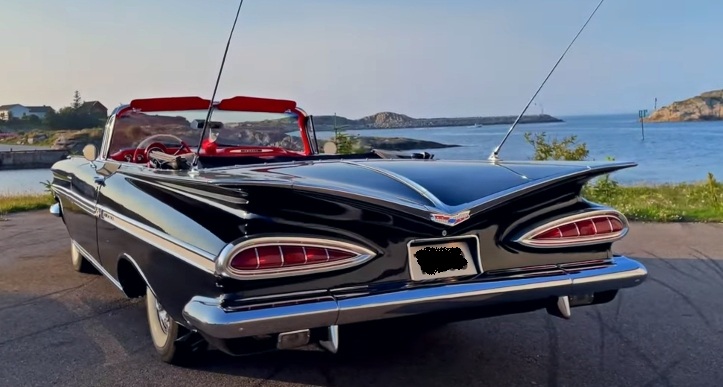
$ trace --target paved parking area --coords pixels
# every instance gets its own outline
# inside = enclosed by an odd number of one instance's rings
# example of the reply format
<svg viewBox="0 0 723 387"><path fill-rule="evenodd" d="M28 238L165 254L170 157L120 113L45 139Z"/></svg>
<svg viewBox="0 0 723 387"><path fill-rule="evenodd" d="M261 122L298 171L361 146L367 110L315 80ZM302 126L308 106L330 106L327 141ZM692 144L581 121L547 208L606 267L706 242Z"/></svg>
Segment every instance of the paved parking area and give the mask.
<svg viewBox="0 0 723 387"><path fill-rule="evenodd" d="M573 319L566 321L548 316L544 311L454 324L417 335L393 328L386 332L360 332L362 339L353 341L341 331L340 345L352 350L344 356L311 350L286 351L252 357L236 358L212 351L193 369L175 368L156 359L148 333L143 301L127 301L113 285L101 276L75 273L70 266L68 237L61 221L44 211L10 216L0 223L0 386L51 385L76 386L307 386L683 386L721 386L723 378L723 225L689 224L633 224L629 236L614 246L616 251L639 259L649 268L650 276L644 285L625 291L611 304L573 310Z"/></svg>

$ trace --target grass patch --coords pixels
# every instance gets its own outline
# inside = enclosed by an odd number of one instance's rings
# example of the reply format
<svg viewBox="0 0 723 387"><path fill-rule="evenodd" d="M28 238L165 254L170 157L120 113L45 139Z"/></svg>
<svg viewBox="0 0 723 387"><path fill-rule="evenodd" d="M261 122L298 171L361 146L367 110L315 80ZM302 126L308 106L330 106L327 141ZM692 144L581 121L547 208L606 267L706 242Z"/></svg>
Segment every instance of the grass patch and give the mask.
<svg viewBox="0 0 723 387"><path fill-rule="evenodd" d="M600 180L585 187L583 191L583 197L594 202L610 206L624 213L629 220L638 221L661 222L723 222L723 186L710 175L708 181L699 183L677 184L667 184L647 186L620 186L611 181Z"/></svg>
<svg viewBox="0 0 723 387"><path fill-rule="evenodd" d="M44 209L47 209L55 202L53 197L47 193L41 193L37 194L7 195L0 195L0 218L4 214Z"/></svg>
<svg viewBox="0 0 723 387"><path fill-rule="evenodd" d="M636 221L663 222L723 222L723 185L716 180L712 173L708 173L707 180L699 183L690 183L626 186L621 185L608 175L595 179L583 188L582 196L590 201L609 206L622 212L629 220ZM585 143L576 144L576 136L570 136L559 140L555 138L549 140L544 133L535 134L527 132L524 139L535 149L533 160L562 160L577 161L586 160L589 154ZM614 157L608 157L608 161L614 161Z"/></svg>
<svg viewBox="0 0 723 387"><path fill-rule="evenodd" d="M594 202L610 206L621 211L632 221L659 222L723 222L723 186L710 175L708 181L697 183L627 186L622 186L606 177L584 186L583 197ZM49 193L40 194L8 195L0 195L0 220L3 214L27 211L48 209L55 201Z"/></svg>

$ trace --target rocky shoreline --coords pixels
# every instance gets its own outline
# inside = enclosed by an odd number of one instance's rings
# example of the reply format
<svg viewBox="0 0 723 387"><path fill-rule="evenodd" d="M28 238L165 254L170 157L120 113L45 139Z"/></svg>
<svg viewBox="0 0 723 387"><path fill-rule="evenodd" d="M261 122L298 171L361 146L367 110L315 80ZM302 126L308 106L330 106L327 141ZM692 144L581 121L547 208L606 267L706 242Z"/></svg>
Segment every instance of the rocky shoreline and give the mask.
<svg viewBox="0 0 723 387"><path fill-rule="evenodd" d="M655 111L646 119L645 122L675 122L698 121L714 121L723 120L723 90L712 90L701 94L681 101L674 102Z"/></svg>
<svg viewBox="0 0 723 387"><path fill-rule="evenodd" d="M81 154L84 146L88 144L93 144L100 149L102 138L102 128L94 129L47 131L34 131L23 135L7 136L0 138L0 144L8 148L15 146L17 151L23 148L57 150L63 150L71 154ZM424 150L457 147L462 145L440 143L436 142L409 138L397 137L348 136L352 141L357 152L362 152L374 149L399 151L416 150ZM243 128L233 130L234 136L241 140L240 142L252 146L278 146L290 149L304 149L299 137L290 136L281 130L260 130ZM322 147L327 140L319 139L319 146Z"/></svg>
<svg viewBox="0 0 723 387"><path fill-rule="evenodd" d="M329 131L334 130L334 125L343 126L349 130L392 129L438 127L446 127L504 125L512 124L517 117L513 116L464 117L452 118L413 118L402 114L390 112L382 112L356 120L338 116L314 116L314 126L317 131ZM561 122L564 120L544 114L539 115L525 115L519 120L519 124Z"/></svg>

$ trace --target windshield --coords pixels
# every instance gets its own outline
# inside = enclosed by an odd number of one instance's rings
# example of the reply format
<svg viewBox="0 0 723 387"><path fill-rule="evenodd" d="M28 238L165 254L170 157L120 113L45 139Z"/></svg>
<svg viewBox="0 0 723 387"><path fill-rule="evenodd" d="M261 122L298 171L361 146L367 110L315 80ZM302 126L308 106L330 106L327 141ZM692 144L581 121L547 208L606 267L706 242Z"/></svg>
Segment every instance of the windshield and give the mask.
<svg viewBox="0 0 723 387"><path fill-rule="evenodd" d="M281 147L291 151L303 151L303 145L300 137L287 134L291 132L298 133L297 115L292 113L268 113L227 111L213 110L204 140L214 141L218 147L261 146ZM116 118L109 144L109 155L129 148L144 147L150 142L159 142L167 147L178 146L181 139L192 149L197 149L207 112L206 110L155 112L144 113L140 112L128 112Z"/></svg>

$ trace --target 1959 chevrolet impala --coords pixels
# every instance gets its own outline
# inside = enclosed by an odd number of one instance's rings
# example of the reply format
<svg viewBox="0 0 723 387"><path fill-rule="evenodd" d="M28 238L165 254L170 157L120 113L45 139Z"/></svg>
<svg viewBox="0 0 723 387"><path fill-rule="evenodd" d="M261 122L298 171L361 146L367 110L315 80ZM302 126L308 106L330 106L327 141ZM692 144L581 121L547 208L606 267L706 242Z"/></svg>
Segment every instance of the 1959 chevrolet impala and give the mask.
<svg viewBox="0 0 723 387"><path fill-rule="evenodd" d="M339 347L339 326L375 320L410 317L415 319L436 318L451 322L546 309L553 316L569 318L572 308L610 302L622 288L637 286L647 277L647 270L637 261L611 253L611 244L627 235L629 224L619 211L582 199L581 186L594 177L636 165L622 162L445 161L426 153L406 153L374 150L364 154L338 155L331 145L320 151L312 118L292 101L234 96L214 103L198 97L137 99L114 110L108 119L101 147L86 146L85 156L61 160L53 166L52 188L57 200L50 212L62 218L70 235L72 266L80 272L101 272L128 297L146 297L148 323L153 344L163 360L177 365L209 345L233 355L317 344L334 353Z"/></svg>

